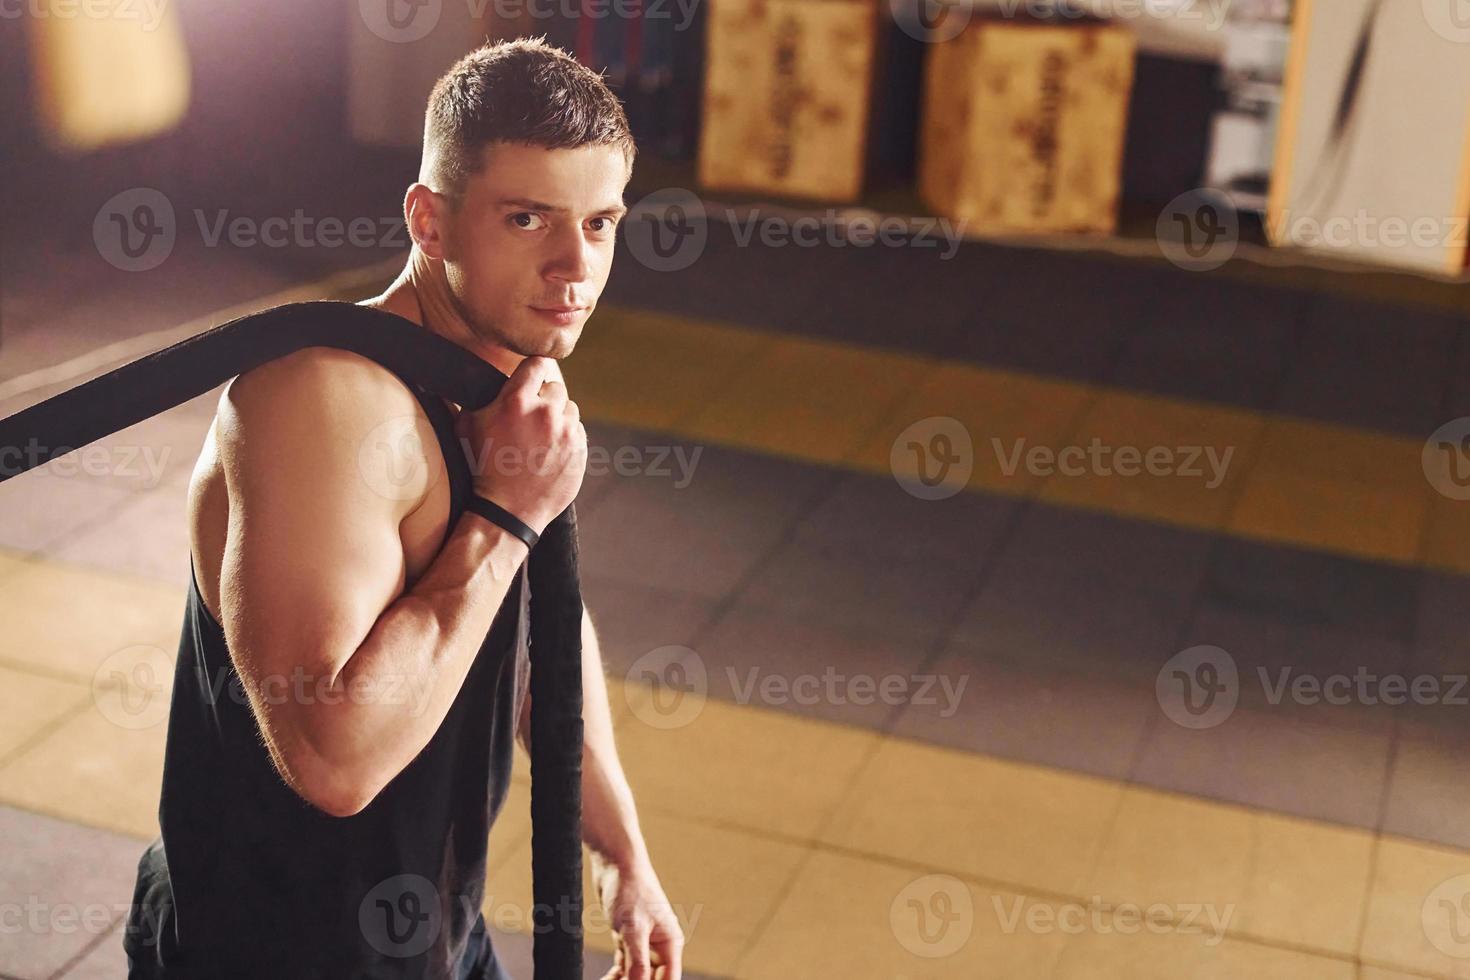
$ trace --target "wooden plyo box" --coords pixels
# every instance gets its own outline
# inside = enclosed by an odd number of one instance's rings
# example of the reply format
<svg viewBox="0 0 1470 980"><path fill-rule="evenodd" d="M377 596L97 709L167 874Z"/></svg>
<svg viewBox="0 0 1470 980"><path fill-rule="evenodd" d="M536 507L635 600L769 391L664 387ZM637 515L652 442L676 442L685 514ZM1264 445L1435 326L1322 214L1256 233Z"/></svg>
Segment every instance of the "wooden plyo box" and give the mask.
<svg viewBox="0 0 1470 980"><path fill-rule="evenodd" d="M1049 24L1010 19L975 19L952 39L933 45L927 65L919 153L919 193L941 215L966 221L968 230L989 233L1113 232L1116 225L1124 142L1134 66L1135 40L1128 28L1104 23Z"/></svg>
<svg viewBox="0 0 1470 980"><path fill-rule="evenodd" d="M698 173L704 188L765 192L839 202L854 201L862 191L879 13L878 0L709 0L708 43Z"/></svg>

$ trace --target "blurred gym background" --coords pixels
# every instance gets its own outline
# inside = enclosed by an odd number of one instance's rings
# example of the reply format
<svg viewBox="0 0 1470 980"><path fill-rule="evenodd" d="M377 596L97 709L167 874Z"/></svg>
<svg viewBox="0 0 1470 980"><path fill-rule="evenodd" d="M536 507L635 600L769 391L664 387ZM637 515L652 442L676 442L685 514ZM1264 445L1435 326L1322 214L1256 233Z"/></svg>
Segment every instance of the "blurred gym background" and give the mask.
<svg viewBox="0 0 1470 980"><path fill-rule="evenodd" d="M579 504L586 596L604 648L619 742L658 871L685 924L689 976L749 978L1470 977L1470 692L1463 650L1470 597L1470 293L1464 285L1470 205L1470 6L1456 0L451 0L0 0L0 416L241 313L293 299L369 297L403 262L402 191L416 176L423 104L433 79L484 39L543 34L607 76L625 101L641 147L610 287L565 370L597 447ZM214 412L218 391L0 487L0 978L122 977L119 927L156 814L168 689L188 573L187 481ZM529 977L529 779L523 767L492 839L485 914L514 976ZM608 929L589 900L589 977L607 969Z"/></svg>

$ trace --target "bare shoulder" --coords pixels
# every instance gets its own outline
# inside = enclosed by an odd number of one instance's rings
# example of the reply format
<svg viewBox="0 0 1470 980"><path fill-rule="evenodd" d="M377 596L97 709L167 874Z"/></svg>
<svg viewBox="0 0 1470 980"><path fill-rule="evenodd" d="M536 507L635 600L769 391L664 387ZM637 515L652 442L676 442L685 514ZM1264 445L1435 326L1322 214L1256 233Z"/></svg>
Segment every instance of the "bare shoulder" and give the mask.
<svg viewBox="0 0 1470 980"><path fill-rule="evenodd" d="M416 397L400 378L378 363L353 352L327 347L309 347L272 361L232 379L221 396L214 432L227 475L235 463L237 477L257 484L264 480L320 478L352 483L356 495L368 500L375 498L401 516L420 504L427 490L425 455L438 455L432 427Z"/></svg>
<svg viewBox="0 0 1470 980"><path fill-rule="evenodd" d="M220 400L222 414L241 410L266 417L283 414L285 407L309 404L362 416L366 421L380 414L412 409L418 402L401 379L377 362L351 351L328 347L308 347L269 362L234 378L227 386Z"/></svg>

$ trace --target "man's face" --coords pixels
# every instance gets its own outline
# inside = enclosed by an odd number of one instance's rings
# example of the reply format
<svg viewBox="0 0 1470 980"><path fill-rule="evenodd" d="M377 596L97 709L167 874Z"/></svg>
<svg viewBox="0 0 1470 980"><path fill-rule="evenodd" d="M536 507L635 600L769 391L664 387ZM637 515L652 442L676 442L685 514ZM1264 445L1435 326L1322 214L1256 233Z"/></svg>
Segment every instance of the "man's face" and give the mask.
<svg viewBox="0 0 1470 980"><path fill-rule="evenodd" d="M613 146L587 146L574 149L549 149L497 143L484 151L482 170L469 180L459 206L446 217L444 263L450 291L466 323L481 338L525 356L565 357L571 352L607 281L613 259L616 227L626 210L621 200L629 175L624 150Z"/></svg>

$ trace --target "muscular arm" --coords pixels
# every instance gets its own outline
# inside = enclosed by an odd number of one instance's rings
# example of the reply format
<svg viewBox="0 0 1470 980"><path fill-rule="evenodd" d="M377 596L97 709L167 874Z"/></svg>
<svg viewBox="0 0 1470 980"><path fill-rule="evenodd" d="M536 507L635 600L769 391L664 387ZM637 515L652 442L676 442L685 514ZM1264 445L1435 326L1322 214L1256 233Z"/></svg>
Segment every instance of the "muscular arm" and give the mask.
<svg viewBox="0 0 1470 980"><path fill-rule="evenodd" d="M221 411L220 450L230 496L230 521L221 579L221 604L228 645L275 764L288 785L318 809L342 817L361 811L424 748L446 715L527 551L522 541L475 515L461 517L437 558L408 592L400 523L424 500L435 477L414 452L401 421L422 415L411 393L382 369L351 353L312 348L260 368L232 382ZM384 482L378 467L397 466L409 479Z"/></svg>

